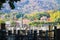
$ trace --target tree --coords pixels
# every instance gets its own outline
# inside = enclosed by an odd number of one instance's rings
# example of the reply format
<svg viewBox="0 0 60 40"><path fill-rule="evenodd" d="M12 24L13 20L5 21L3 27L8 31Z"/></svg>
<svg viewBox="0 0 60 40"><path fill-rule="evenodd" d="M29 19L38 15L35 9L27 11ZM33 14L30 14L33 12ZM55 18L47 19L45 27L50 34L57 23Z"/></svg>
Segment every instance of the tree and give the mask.
<svg viewBox="0 0 60 40"><path fill-rule="evenodd" d="M17 13L16 16L16 18L20 18L24 16L25 15L21 13Z"/></svg>
<svg viewBox="0 0 60 40"><path fill-rule="evenodd" d="M56 22L60 24L60 18L56 18L55 22Z"/></svg>
<svg viewBox="0 0 60 40"><path fill-rule="evenodd" d="M37 13L34 12L30 14L25 14L24 17L31 20L36 20L34 19L41 20L39 19L43 16L47 16L47 18L51 16L47 13L45 12L35 12Z"/></svg>
<svg viewBox="0 0 60 40"><path fill-rule="evenodd" d="M1 19L0 20L0 24L3 23L5 23L5 20Z"/></svg>
<svg viewBox="0 0 60 40"><path fill-rule="evenodd" d="M59 17L60 19L60 11L56 10L51 10L46 12L49 13L50 17L50 21L53 22L55 22Z"/></svg>
<svg viewBox="0 0 60 40"><path fill-rule="evenodd" d="M9 4L12 10L13 9L15 8L14 2L20 1L22 0L9 0ZM6 3L6 0L0 0L0 11L3 6L3 3Z"/></svg>

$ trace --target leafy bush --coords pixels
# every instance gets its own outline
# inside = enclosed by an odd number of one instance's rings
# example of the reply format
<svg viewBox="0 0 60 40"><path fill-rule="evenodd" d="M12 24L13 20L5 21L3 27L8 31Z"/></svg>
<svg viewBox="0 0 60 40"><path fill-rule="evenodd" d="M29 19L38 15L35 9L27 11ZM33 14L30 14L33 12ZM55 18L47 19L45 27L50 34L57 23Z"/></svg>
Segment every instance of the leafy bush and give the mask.
<svg viewBox="0 0 60 40"><path fill-rule="evenodd" d="M14 27L16 26L16 22L12 21L11 22L11 26Z"/></svg>
<svg viewBox="0 0 60 40"><path fill-rule="evenodd" d="M50 16L48 13L44 12L37 12L37 13L25 14L24 17L25 18L32 20L36 19L41 20L39 19L43 16L47 16L48 19Z"/></svg>
<svg viewBox="0 0 60 40"><path fill-rule="evenodd" d="M45 24L50 25L57 25L57 23L55 22L41 22L37 21L39 22L32 22L28 24L31 26L37 26Z"/></svg>
<svg viewBox="0 0 60 40"><path fill-rule="evenodd" d="M5 23L5 20L0 19L0 24L3 23Z"/></svg>

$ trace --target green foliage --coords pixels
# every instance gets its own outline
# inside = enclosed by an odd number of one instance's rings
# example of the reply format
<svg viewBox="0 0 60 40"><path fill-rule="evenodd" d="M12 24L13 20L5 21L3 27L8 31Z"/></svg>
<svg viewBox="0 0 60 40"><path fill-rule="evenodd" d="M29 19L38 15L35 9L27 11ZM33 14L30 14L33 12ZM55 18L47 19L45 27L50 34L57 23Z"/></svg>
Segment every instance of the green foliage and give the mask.
<svg viewBox="0 0 60 40"><path fill-rule="evenodd" d="M39 22L32 22L30 23L29 24L29 25L33 26L37 26L41 23Z"/></svg>
<svg viewBox="0 0 60 40"><path fill-rule="evenodd" d="M11 26L14 27L15 27L16 23L17 22L11 21Z"/></svg>
<svg viewBox="0 0 60 40"><path fill-rule="evenodd" d="M10 15L8 14L6 15L5 16L6 19L10 18Z"/></svg>
<svg viewBox="0 0 60 40"><path fill-rule="evenodd" d="M57 11L52 11L48 12L50 15L50 21L55 22L59 19L57 18L60 18L60 11L56 10Z"/></svg>
<svg viewBox="0 0 60 40"><path fill-rule="evenodd" d="M20 13L19 12L16 16L16 18L19 18L24 16L24 14Z"/></svg>
<svg viewBox="0 0 60 40"><path fill-rule="evenodd" d="M60 24L60 18L58 18L54 21L57 22Z"/></svg>
<svg viewBox="0 0 60 40"><path fill-rule="evenodd" d="M0 19L0 24L3 23L5 23L5 20Z"/></svg>
<svg viewBox="0 0 60 40"><path fill-rule="evenodd" d="M58 18L54 21L59 22L60 22L60 18Z"/></svg>
<svg viewBox="0 0 60 40"><path fill-rule="evenodd" d="M50 16L48 13L44 12L40 13L36 13L38 14L36 16L38 20L41 20L39 19L43 16L51 17Z"/></svg>
<svg viewBox="0 0 60 40"><path fill-rule="evenodd" d="M6 13L0 12L0 15L2 15Z"/></svg>
<svg viewBox="0 0 60 40"><path fill-rule="evenodd" d="M38 22L36 22L34 21L28 24L32 26L37 26L38 27L40 25L45 24L45 22L36 21Z"/></svg>
<svg viewBox="0 0 60 40"><path fill-rule="evenodd" d="M44 22L38 21L36 22L34 21L28 24L31 26L37 26L45 24L50 25L57 25L57 23L55 22Z"/></svg>
<svg viewBox="0 0 60 40"><path fill-rule="evenodd" d="M43 16L51 17L50 16L48 13L44 12L39 12L37 13L25 14L24 17L25 18L32 20L36 19L41 20L39 19Z"/></svg>
<svg viewBox="0 0 60 40"><path fill-rule="evenodd" d="M14 2L9 2L10 8L12 9L16 8L15 7L13 3Z"/></svg>

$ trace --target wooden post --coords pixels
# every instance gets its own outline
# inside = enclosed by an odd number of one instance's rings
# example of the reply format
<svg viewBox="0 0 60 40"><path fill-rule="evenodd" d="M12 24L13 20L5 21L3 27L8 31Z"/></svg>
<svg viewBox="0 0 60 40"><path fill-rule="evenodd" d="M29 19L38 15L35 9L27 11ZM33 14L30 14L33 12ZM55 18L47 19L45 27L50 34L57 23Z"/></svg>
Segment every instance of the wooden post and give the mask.
<svg viewBox="0 0 60 40"><path fill-rule="evenodd" d="M54 26L54 40L57 40L57 28L58 27Z"/></svg>
<svg viewBox="0 0 60 40"><path fill-rule="evenodd" d="M51 38L52 36L52 31L51 33L52 29L52 27L53 26L49 25L49 40L51 40L50 36Z"/></svg>

